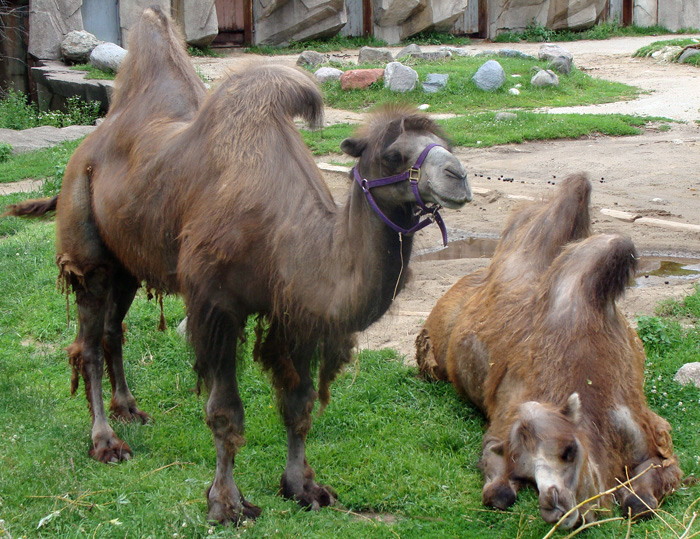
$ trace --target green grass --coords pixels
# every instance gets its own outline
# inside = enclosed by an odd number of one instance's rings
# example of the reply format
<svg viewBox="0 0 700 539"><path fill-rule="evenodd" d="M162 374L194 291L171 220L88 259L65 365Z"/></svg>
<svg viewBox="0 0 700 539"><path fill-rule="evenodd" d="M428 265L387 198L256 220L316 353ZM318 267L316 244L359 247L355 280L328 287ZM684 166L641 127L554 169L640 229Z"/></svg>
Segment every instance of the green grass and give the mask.
<svg viewBox="0 0 700 539"><path fill-rule="evenodd" d="M385 41L370 37L351 37L338 35L333 37L325 39L300 41L293 41L286 45L275 46L269 45L263 45L250 47L244 50L245 52L264 55L287 55L298 54L307 50L312 50L321 53L334 52L346 49L357 49L364 46L379 47L383 47L387 45Z"/></svg>
<svg viewBox="0 0 700 539"><path fill-rule="evenodd" d="M90 64L76 64L70 67L71 70L80 71L86 71L84 78L88 80L114 80L116 76L115 72L101 70L95 67Z"/></svg>
<svg viewBox="0 0 700 539"><path fill-rule="evenodd" d="M592 77L575 68L569 76L559 76L560 83L558 87L539 88L531 86L532 70L537 66L546 67L546 62L516 58L496 58L506 73L506 81L498 91L486 92L478 89L471 79L476 72L489 58L485 57L460 57L438 62L414 60L412 64L422 82L429 73L449 74L449 79L446 88L434 94L424 93L419 83L415 90L401 94L385 89L381 81L367 89L343 91L338 80L324 83L323 88L326 105L347 110L365 110L377 104L388 102L404 102L416 105L426 103L430 105L430 112L446 112L469 113L480 111L518 108L529 109L550 106L568 106L610 102L635 98L639 91L633 87ZM514 96L507 91L520 83L520 95Z"/></svg>
<svg viewBox="0 0 700 539"><path fill-rule="evenodd" d="M141 407L155 418L149 425L114 424L135 451L135 459L112 467L89 459L89 417L81 387L75 398L69 396L70 370L62 348L71 342L76 331L74 305L67 328L65 298L55 291L56 268L53 262L53 222L1 218L0 227L0 381L0 513L6 531L13 538L233 537L384 538L542 538L551 528L540 519L535 492L523 491L514 507L504 513L485 509L480 503L481 477L477 467L484 420L459 398L449 385L423 382L390 351L364 351L334 385L331 403L323 415L316 419L308 440L308 456L321 482L332 485L338 492L339 506L309 513L276 495L285 457L285 439L269 383L249 357L245 358L239 383L246 410L246 445L236 458L236 480L247 498L265 509L257 523L245 528L210 527L206 521L205 491L214 474L215 456L210 433L203 420L204 399L191 392L196 382L190 349L173 329L185 314L180 300L166 297L165 314L170 329L157 333L158 307L140 292L127 318L126 375ZM646 387L651 407L672 422L676 450L685 474L700 474L700 392L694 388L682 388L670 380L681 363L696 360L699 342L697 309L689 307L695 328L682 330L675 321L663 318L642 327L647 344L662 330L669 334L658 347L650 346ZM665 518L679 532L687 508L700 497L700 485L683 488L664 503ZM630 538L672 536L659 518L632 525ZM609 523L585 533L589 539L626 537L626 523ZM700 303L699 292L682 305ZM0 196L0 206L18 200ZM372 519L373 514L381 514L385 521ZM16 224L9 236L7 222ZM690 531L700 531L699 522Z"/></svg>
<svg viewBox="0 0 700 539"><path fill-rule="evenodd" d="M83 139L65 142L54 147L35 151L12 155L5 161L0 163L0 183L16 182L25 179L40 179L51 178L55 176L58 168L64 167L70 157Z"/></svg>
<svg viewBox="0 0 700 539"><path fill-rule="evenodd" d="M496 121L494 112L476 113L438 121L451 138L452 143L457 146L486 147L502 144L519 143L526 141L555 139L602 135L611 136L627 136L640 134L644 126L651 122L666 122L666 118L644 117L616 114L594 115L570 114L549 114L517 111L517 119L509 121ZM305 142L315 155L322 155L330 153L340 153L340 144L343 139L353 135L356 126L349 124L336 124L320 130L301 130ZM661 123L662 127L669 124Z"/></svg>
<svg viewBox="0 0 700 539"><path fill-rule="evenodd" d="M622 26L617 21L611 22L602 22L584 30L576 31L567 29L563 30L551 30L533 21L521 32L504 32L495 37L494 42L561 42L581 40L602 40L617 37L677 34L698 33L699 29L691 28L684 28L674 32L662 26L657 25L648 27L642 27L634 25Z"/></svg>

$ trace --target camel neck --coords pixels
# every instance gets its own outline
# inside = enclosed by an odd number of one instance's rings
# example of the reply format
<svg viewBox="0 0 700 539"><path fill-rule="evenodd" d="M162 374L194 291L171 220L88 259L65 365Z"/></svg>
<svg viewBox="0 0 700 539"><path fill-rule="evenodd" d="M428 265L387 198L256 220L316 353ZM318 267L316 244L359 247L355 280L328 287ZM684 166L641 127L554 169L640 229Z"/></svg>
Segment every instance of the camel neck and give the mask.
<svg viewBox="0 0 700 539"><path fill-rule="evenodd" d="M400 234L385 224L369 204L362 189L357 183L353 183L343 215L341 229L345 229L347 234L347 246L352 254L355 270L358 274L355 280L357 288L358 310L355 330L363 329L375 321L387 311L398 293L405 285L413 243L413 236ZM383 213L404 228L409 228L414 225L416 220L412 212L412 205L408 204L392 207L377 201Z"/></svg>

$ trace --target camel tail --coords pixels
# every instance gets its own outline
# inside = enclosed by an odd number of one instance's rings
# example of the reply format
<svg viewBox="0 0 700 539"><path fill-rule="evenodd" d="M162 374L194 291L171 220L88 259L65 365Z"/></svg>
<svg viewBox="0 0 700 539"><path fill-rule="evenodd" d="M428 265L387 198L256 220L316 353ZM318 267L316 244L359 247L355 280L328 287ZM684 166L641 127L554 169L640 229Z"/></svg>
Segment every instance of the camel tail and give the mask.
<svg viewBox="0 0 700 539"><path fill-rule="evenodd" d="M602 311L613 305L615 301L622 297L637 268L638 256L633 243L629 238L617 235L601 235L591 236L583 241L571 244L557 257L549 271L544 277L541 286L559 293L566 298L572 311L585 302L593 308ZM578 282L575 295L582 301L574 301L574 296L570 294L572 282Z"/></svg>
<svg viewBox="0 0 700 539"><path fill-rule="evenodd" d="M11 205L7 207L3 216L39 217L44 215L49 212L56 210L58 195L51 198L35 199L28 200L21 203Z"/></svg>

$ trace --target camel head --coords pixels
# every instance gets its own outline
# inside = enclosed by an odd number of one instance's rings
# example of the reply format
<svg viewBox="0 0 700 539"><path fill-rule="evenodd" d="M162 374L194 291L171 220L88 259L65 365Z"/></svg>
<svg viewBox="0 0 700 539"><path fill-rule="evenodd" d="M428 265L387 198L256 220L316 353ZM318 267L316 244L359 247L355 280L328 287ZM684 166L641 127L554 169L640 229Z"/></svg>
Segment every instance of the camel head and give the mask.
<svg viewBox="0 0 700 539"><path fill-rule="evenodd" d="M357 170L362 179L371 180L390 177L407 171L416 164L424 150L431 144L436 144L428 152L421 165L417 186L420 197L424 203L436 204L446 208L456 209L471 201L472 194L466 177L467 173L458 159L451 151L451 146L438 126L427 116L412 108L401 106L383 107L370 116L369 120L357 137L344 139L340 147L346 154L359 159ZM408 180L373 188L372 194L380 206L416 203L416 196Z"/></svg>
<svg viewBox="0 0 700 539"><path fill-rule="evenodd" d="M565 404L560 407L549 404L531 401L519 405L516 419L510 433L505 455L511 480L535 483L539 493L540 512L543 519L550 523L556 523L570 510L582 501L596 494L598 481L592 474L595 469L589 458L587 438L581 427L581 403L577 393L572 393ZM593 521L593 513L582 508L572 511L563 521L560 527L571 528L582 520Z"/></svg>

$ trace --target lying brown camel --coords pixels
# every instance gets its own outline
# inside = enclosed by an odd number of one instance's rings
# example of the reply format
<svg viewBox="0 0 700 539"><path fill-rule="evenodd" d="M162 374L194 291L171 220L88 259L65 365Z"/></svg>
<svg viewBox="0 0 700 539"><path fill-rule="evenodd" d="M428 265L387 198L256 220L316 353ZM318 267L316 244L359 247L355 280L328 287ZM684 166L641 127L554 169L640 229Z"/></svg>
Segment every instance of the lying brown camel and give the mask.
<svg viewBox="0 0 700 539"><path fill-rule="evenodd" d="M584 176L568 177L550 201L531 204L511 214L489 267L462 278L438 301L416 341L418 364L427 377L452 382L458 392L484 413L489 422L480 465L484 474L483 502L503 510L515 502L517 490L525 483L534 483L539 492L540 510L545 521L569 527L595 518L593 510L601 500L573 509L581 502L652 467L627 488L616 491L625 516L646 514L680 483L681 473L673 451L669 424L647 407L643 386L645 357L642 343L615 305L634 272L637 256L631 240L615 235L590 235L589 202L591 186Z"/></svg>
<svg viewBox="0 0 700 539"><path fill-rule="evenodd" d="M12 213L35 215L57 209L57 259L61 275L77 298L80 332L68 350L74 370L82 375L93 420L91 456L106 463L131 458L132 449L115 435L107 420L101 394L104 361L112 384L111 412L121 419L145 419L125 382L122 355L122 321L141 282L158 291L181 293L187 305L188 331L196 356L195 368L208 389L207 422L213 433L217 456L216 476L207 492L210 519L225 522L257 517L261 510L245 500L233 480L233 460L243 441L244 412L236 381L236 349L248 315L260 315L254 356L272 376L288 438L287 464L281 479L281 494L314 509L334 502L332 491L317 484L304 452L315 399L327 404L330 384L351 355L355 333L381 317L404 284L412 247L412 231L440 217L430 203L456 209L471 199L465 171L435 123L417 111L397 106L374 113L357 137L344 140L342 150L359 159L346 204L338 208L292 120L297 115L319 125L323 111L322 96L308 75L295 69L270 65L248 65L232 74L208 98L168 17L156 9L148 9L132 32L129 53L116 81L117 88L110 111L101 126L81 144L69 162L59 198L14 206ZM318 358L319 388L317 395L312 378L312 357Z"/></svg>

